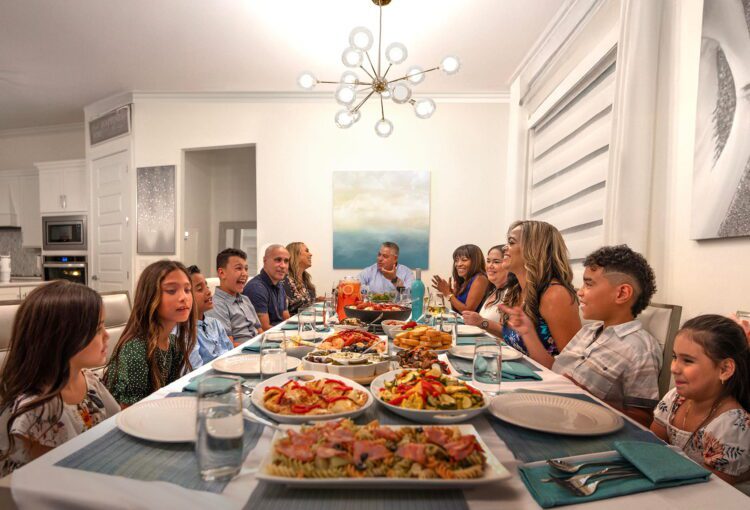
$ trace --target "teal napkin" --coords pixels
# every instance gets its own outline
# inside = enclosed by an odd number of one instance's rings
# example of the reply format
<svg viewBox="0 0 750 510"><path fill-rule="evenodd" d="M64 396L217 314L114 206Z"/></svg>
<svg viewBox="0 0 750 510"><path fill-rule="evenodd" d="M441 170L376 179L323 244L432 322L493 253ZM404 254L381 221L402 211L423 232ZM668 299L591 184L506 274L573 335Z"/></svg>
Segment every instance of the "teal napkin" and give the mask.
<svg viewBox="0 0 750 510"><path fill-rule="evenodd" d="M260 347L261 343L260 338L256 338L250 343L242 347L242 352L247 353L256 353L260 352Z"/></svg>
<svg viewBox="0 0 750 510"><path fill-rule="evenodd" d="M296 330L298 329L298 325L297 323L293 323L285 322L281 327L282 330Z"/></svg>
<svg viewBox="0 0 750 510"><path fill-rule="evenodd" d="M456 340L456 345L475 345L479 341L488 341L492 338L485 336L481 336L477 337L473 336L459 336Z"/></svg>
<svg viewBox="0 0 750 510"><path fill-rule="evenodd" d="M577 496L565 488L554 483L546 483L540 481L554 474L559 477L560 473L545 464L532 467L528 466L519 466L519 473L528 490L540 506L546 508L606 499L631 494L707 481L710 473L696 464L675 452L665 445L633 441L615 442L618 451L622 452L621 447L637 460L633 463L645 476L602 482L592 496ZM661 481L654 483L645 472L657 472ZM600 465L581 469L580 474L600 470ZM614 460L610 457L605 460Z"/></svg>
<svg viewBox="0 0 750 510"><path fill-rule="evenodd" d="M542 377L531 368L520 362L508 361L502 362L502 381L537 380L542 380ZM473 361L453 356L449 354L448 357L451 364L456 370L462 373L461 379L470 379L473 372Z"/></svg>

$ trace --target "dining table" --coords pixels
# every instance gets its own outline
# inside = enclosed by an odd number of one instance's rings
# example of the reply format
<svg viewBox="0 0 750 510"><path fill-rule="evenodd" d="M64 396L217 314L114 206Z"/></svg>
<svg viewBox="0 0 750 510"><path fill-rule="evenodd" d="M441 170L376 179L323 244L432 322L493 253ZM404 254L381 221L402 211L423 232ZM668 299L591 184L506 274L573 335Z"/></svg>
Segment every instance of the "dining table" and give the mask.
<svg viewBox="0 0 750 510"><path fill-rule="evenodd" d="M469 489L443 489L439 487L408 489L293 488L256 479L261 460L271 449L273 429L260 425L246 426L247 454L240 473L226 484L203 483L197 473L197 461L190 445L154 444L131 438L118 430L114 416L17 470L0 481L0 507L29 509L100 508L122 509L153 508L182 510L196 508L271 510L375 510L468 509L472 510L525 509L540 508L519 475L519 467L527 463L560 456L569 445L563 436L525 435L523 431L513 430L488 412L470 420L490 451L511 474L507 479ZM711 476L707 482L649 491L587 503L573 503L569 508L682 510L697 508L748 509L750 501L747 496L716 476ZM567 379L525 357L520 361L538 374L532 379L504 380L501 385L502 392L527 391L561 394L607 405ZM194 378L214 370L209 362L149 395L148 401L186 395L184 389ZM606 436L572 440L574 454L600 454L607 446ZM622 414L630 434L647 440L651 432ZM259 341L256 336L221 357L238 355L246 347ZM290 324L281 323L273 329L290 329ZM389 412L379 409L380 416L388 417Z"/></svg>

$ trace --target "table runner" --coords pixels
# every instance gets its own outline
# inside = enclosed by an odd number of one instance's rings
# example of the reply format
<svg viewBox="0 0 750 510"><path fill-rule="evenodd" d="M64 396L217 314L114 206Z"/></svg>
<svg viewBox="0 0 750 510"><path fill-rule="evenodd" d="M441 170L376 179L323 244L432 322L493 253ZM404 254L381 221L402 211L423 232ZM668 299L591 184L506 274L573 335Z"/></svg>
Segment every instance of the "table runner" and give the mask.
<svg viewBox="0 0 750 510"><path fill-rule="evenodd" d="M206 482L201 479L195 454L193 443L161 443L146 441L130 436L115 428L100 438L56 463L57 466L77 469L145 481L165 481L190 489L221 493L229 482ZM254 448L262 434L265 426L245 421L243 448L243 458Z"/></svg>
<svg viewBox="0 0 750 510"><path fill-rule="evenodd" d="M653 434L626 420L623 428L616 432L602 436L590 437L580 437L546 433L520 427L504 422L488 414L486 418L495 432L505 443L517 459L528 462L615 450L615 441L631 440L662 444L664 443ZM601 405L592 398L583 394L555 393L555 394Z"/></svg>

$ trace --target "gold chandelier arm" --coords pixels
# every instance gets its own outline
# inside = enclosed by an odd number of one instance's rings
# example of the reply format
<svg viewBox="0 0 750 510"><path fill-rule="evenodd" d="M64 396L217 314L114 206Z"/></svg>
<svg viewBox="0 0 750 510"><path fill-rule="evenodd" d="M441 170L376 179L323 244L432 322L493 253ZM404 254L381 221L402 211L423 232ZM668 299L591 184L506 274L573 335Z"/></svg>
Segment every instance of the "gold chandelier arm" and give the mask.
<svg viewBox="0 0 750 510"><path fill-rule="evenodd" d="M384 110L382 94L380 94L380 98L381 114L381 120L385 120L384 117Z"/></svg>
<svg viewBox="0 0 750 510"><path fill-rule="evenodd" d="M356 113L361 107L372 95L376 91L372 90L354 109L349 112L354 113Z"/></svg>
<svg viewBox="0 0 750 510"><path fill-rule="evenodd" d="M381 54L382 32L382 8L383 6L381 2L379 5L379 25L378 48L378 66L377 75L380 76L381 64Z"/></svg>
<svg viewBox="0 0 750 510"><path fill-rule="evenodd" d="M321 84L334 84L341 85L348 84L348 82L340 81L327 81L317 80L316 83ZM368 82L362 82L358 80L356 82L350 85L363 85L372 86L372 83Z"/></svg>
<svg viewBox="0 0 750 510"><path fill-rule="evenodd" d="M379 71L376 71L370 58L369 54L370 53L366 51L365 54L372 70L374 75L377 76L379 76ZM371 77L374 81L376 78L372 76Z"/></svg>
<svg viewBox="0 0 750 510"><path fill-rule="evenodd" d="M417 76L421 74L425 74L432 71L440 69L440 67L438 66L427 70L425 70L419 73L415 73L411 75L405 75L405 76L386 82L389 84L406 79L407 79L411 76Z"/></svg>
<svg viewBox="0 0 750 510"><path fill-rule="evenodd" d="M389 65L382 77L382 80L386 80L385 79L388 73L392 66L392 64L389 64Z"/></svg>
<svg viewBox="0 0 750 510"><path fill-rule="evenodd" d="M370 79L375 80L375 79L361 64L360 67L370 78Z"/></svg>

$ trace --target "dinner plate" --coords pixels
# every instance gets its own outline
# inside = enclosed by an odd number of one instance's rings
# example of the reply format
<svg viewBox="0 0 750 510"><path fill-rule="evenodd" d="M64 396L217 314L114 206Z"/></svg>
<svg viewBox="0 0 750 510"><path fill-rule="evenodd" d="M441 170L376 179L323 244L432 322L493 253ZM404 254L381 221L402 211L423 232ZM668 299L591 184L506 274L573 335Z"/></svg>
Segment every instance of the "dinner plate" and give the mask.
<svg viewBox="0 0 750 510"><path fill-rule="evenodd" d="M484 406L472 409L450 410L424 410L404 408L387 403L380 398L380 390L384 388L386 381L391 381L400 373L407 369L401 368L384 374L374 379L370 385L370 390L376 401L390 411L400 415L410 420L421 423L447 424L464 422L484 412L488 407L488 399L487 395L483 394L484 400Z"/></svg>
<svg viewBox="0 0 750 510"><path fill-rule="evenodd" d="M512 392L499 395L492 399L489 409L494 416L509 423L534 430L562 435L585 436L609 434L618 430L624 425L622 417L605 407L594 403L550 393L522 392Z"/></svg>
<svg viewBox="0 0 750 510"><path fill-rule="evenodd" d="M492 453L473 425L466 424L457 426L463 435L474 435L483 451L487 461L485 471L481 478L469 479L423 479L378 477L358 478L308 478L284 477L267 474L266 469L273 462L274 448L269 448L268 453L261 462L256 478L274 483L278 483L290 486L316 488L371 488L394 489L414 488L433 489L454 488L452 489L470 488L500 481L510 478L511 474ZM272 439L272 444L286 436L287 431L277 431ZM408 428L416 426L389 426L394 429ZM301 427L294 426L290 428L298 432Z"/></svg>
<svg viewBox="0 0 750 510"><path fill-rule="evenodd" d="M127 434L144 440L173 443L192 442L196 441L196 424L197 398L192 396L172 397L140 402L123 410L116 415L116 424L118 428Z"/></svg>
<svg viewBox="0 0 750 510"><path fill-rule="evenodd" d="M316 420L328 420L344 418L353 418L360 415L370 407L374 401L373 397L365 387L350 379L335 374L304 370L299 370L293 373L280 374L263 381L256 386L251 397L253 405L265 414L279 423L292 424L300 424ZM266 387L272 386L281 387L290 380L296 380L302 384L316 379L331 379L340 381L353 388L364 392L367 396L366 402L358 409L346 412L320 415L285 415L272 412L265 408L263 401Z"/></svg>
<svg viewBox="0 0 750 510"><path fill-rule="evenodd" d="M451 347L450 354L459 358L470 360L474 359L475 345L460 345L452 348ZM523 357L523 353L509 346L502 345L501 350L502 360L509 361L519 359Z"/></svg>
<svg viewBox="0 0 750 510"><path fill-rule="evenodd" d="M460 336L481 336L485 335L485 330L482 329L476 326L467 325L463 324L459 324L457 327L457 334Z"/></svg>
<svg viewBox="0 0 750 510"><path fill-rule="evenodd" d="M294 315L287 320L287 323L292 324L298 324L299 322L299 315ZM320 315L316 314L315 321L316 324L321 324L323 323L323 319L322 315Z"/></svg>
<svg viewBox="0 0 750 510"><path fill-rule="evenodd" d="M239 354L215 360L212 364L212 368L220 372L245 376L256 375L260 374L260 354ZM297 369L301 362L299 358L287 356L286 361L288 371Z"/></svg>

